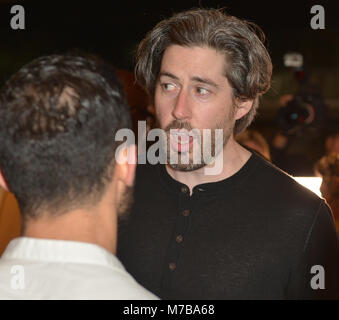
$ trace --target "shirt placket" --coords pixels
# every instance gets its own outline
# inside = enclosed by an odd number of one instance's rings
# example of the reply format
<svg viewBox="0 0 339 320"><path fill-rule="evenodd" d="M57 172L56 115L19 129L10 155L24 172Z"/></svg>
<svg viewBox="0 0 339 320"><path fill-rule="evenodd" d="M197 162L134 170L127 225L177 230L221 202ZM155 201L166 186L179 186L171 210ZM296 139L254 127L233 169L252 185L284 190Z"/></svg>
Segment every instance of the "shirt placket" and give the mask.
<svg viewBox="0 0 339 320"><path fill-rule="evenodd" d="M163 277L162 288L164 292L168 292L172 289L173 280L180 267L180 256L185 243L186 236L188 235L189 226L191 222L192 212L192 204L189 189L188 187L183 185L180 190L178 199L179 203L177 215L174 230L171 237L165 264L164 267Z"/></svg>

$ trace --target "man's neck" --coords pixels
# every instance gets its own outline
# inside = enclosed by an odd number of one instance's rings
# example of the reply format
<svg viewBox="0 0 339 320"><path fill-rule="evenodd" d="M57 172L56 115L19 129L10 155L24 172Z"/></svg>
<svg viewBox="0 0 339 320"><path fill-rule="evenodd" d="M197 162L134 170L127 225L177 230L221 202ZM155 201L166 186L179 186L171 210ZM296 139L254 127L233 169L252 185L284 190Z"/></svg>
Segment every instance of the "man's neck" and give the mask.
<svg viewBox="0 0 339 320"><path fill-rule="evenodd" d="M99 213L95 210L90 212L85 210L75 210L73 211L56 216L46 213L42 214L38 219L31 219L27 221L23 232L23 236L37 238L62 240L86 242L98 245L104 248L114 254L116 253L117 231L117 222L113 221L109 224L105 218L106 213ZM112 221L113 219L112 212L108 213Z"/></svg>
<svg viewBox="0 0 339 320"><path fill-rule="evenodd" d="M222 167L221 172L215 175L206 174L205 167L192 171L181 171L173 169L171 166L167 165L166 166L167 171L171 177L180 182L187 185L190 189L191 195L193 188L197 185L205 183L209 183L223 180L231 176L241 169L251 156L251 152L244 148L232 139L230 139L224 147L222 153Z"/></svg>

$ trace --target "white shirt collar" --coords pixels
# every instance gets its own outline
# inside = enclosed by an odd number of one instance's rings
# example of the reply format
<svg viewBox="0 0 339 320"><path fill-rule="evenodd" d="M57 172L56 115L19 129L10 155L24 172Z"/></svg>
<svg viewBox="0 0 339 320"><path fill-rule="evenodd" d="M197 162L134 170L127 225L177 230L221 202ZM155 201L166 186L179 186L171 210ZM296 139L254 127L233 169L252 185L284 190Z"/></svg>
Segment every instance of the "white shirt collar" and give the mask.
<svg viewBox="0 0 339 320"><path fill-rule="evenodd" d="M124 270L124 268L120 261L111 253L98 245L84 242L60 240L25 237L21 237L11 240L1 258L7 260L15 260L13 259L32 261L36 260L49 262L76 263L82 263L100 265Z"/></svg>

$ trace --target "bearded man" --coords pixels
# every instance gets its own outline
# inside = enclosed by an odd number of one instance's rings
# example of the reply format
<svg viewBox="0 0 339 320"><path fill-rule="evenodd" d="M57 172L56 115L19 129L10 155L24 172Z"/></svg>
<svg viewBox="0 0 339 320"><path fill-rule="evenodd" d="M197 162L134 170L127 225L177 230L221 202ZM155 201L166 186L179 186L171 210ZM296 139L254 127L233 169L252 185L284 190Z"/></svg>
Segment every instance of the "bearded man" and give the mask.
<svg viewBox="0 0 339 320"><path fill-rule="evenodd" d="M139 82L147 91L155 109L159 127L166 132L167 164L140 164L137 169L134 207L128 220L119 230L118 255L129 272L145 287L164 299L280 299L339 298L339 248L332 213L324 201L298 184L289 176L258 155L239 145L233 137L248 127L256 113L260 96L269 89L272 70L271 60L263 42L263 34L257 26L214 9L195 9L176 14L158 23L139 45L137 53L136 75ZM222 170L209 171L220 162ZM318 275L314 266L320 267ZM213 150L209 157L209 146Z"/></svg>

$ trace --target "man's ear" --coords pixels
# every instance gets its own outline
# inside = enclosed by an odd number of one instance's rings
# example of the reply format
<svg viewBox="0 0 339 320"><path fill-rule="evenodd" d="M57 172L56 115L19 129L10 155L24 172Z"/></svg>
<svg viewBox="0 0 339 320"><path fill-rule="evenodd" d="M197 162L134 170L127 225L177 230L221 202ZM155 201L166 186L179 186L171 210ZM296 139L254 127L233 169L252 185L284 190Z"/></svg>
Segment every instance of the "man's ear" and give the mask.
<svg viewBox="0 0 339 320"><path fill-rule="evenodd" d="M9 191L9 188L2 172L1 167L0 170L0 185L4 190Z"/></svg>
<svg viewBox="0 0 339 320"><path fill-rule="evenodd" d="M235 120L237 120L241 118L247 114L251 109L254 103L254 100L248 99L250 100L242 100L236 99L236 105L235 116Z"/></svg>
<svg viewBox="0 0 339 320"><path fill-rule="evenodd" d="M115 172L118 179L123 181L125 185L130 187L133 186L134 182L135 172L137 160L137 150L136 145L133 144L128 147L126 146L120 149L116 156Z"/></svg>

